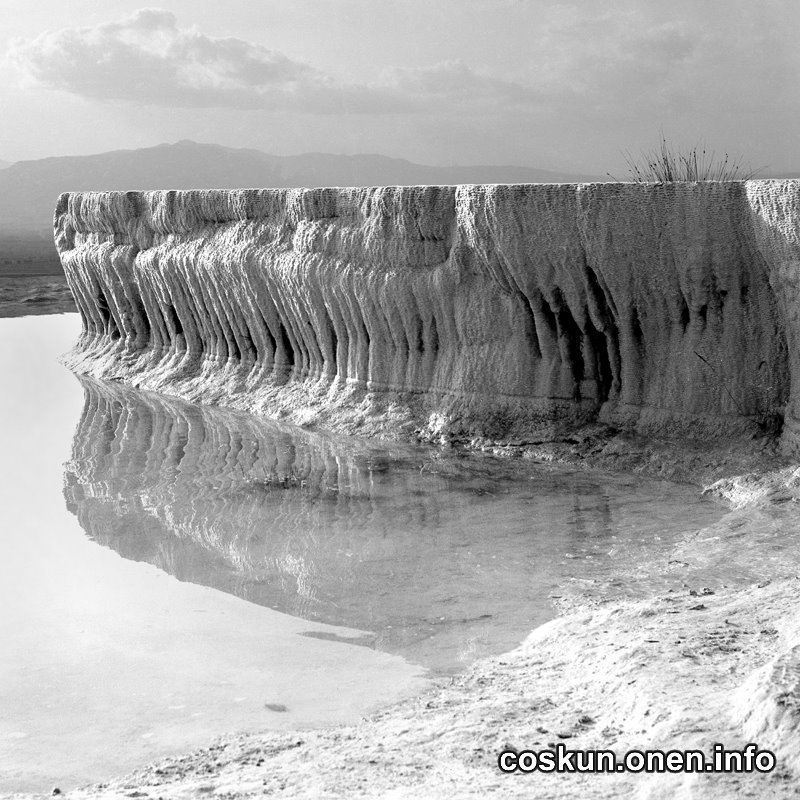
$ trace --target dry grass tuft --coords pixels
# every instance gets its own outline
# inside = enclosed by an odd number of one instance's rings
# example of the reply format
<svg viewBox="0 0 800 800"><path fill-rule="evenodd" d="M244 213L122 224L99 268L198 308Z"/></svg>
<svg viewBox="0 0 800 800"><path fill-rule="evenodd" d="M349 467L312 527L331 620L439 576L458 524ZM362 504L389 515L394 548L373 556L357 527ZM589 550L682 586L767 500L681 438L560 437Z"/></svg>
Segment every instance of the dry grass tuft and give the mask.
<svg viewBox="0 0 800 800"><path fill-rule="evenodd" d="M623 154L629 169L629 182L642 183L693 182L747 180L753 177L758 171L742 165L741 159L731 159L727 153L719 160L714 151L708 152L701 144L685 149L681 149L670 143L662 135L659 147L653 150L642 152L639 157L634 157L628 151Z"/></svg>

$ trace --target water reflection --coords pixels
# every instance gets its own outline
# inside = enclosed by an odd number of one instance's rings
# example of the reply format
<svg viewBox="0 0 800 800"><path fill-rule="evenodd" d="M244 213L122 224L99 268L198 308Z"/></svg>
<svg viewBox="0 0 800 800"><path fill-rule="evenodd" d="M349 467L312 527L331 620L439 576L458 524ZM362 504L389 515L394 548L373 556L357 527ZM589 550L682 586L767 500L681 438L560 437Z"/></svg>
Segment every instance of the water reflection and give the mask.
<svg viewBox="0 0 800 800"><path fill-rule="evenodd" d="M310 432L223 409L197 406L171 398L81 377L86 402L65 474L66 503L90 538L130 559L149 562L183 580L208 585L294 616L373 632L367 643L440 670L450 670L475 657L507 649L552 613L548 596L562 575L590 571L594 562L609 560L624 541L642 544L717 511L667 484L603 479L595 476L485 458L457 458L417 447L385 445Z"/></svg>
<svg viewBox="0 0 800 800"><path fill-rule="evenodd" d="M76 424L84 409L84 389L56 359L80 333L78 314L0 319L0 442L0 786L0 792L46 792L55 784L65 792L78 785L105 780L160 757L192 750L229 731L284 730L352 723L379 707L420 692L425 683L420 670L403 659L363 647L346 646L303 636L311 629L338 636L358 636L358 630L324 626L241 600L235 595L177 580L152 565L121 558L115 551L92 542L64 504L64 461L70 456Z"/></svg>

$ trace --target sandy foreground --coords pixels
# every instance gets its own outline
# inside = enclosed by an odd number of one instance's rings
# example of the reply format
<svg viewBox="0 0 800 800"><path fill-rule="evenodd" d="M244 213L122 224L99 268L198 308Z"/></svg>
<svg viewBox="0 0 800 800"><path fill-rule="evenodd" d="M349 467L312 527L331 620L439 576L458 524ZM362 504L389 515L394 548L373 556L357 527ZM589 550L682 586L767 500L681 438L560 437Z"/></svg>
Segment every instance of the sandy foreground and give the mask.
<svg viewBox="0 0 800 800"><path fill-rule="evenodd" d="M534 631L515 651L474 664L467 672L351 727L228 736L197 752L165 760L105 784L69 791L68 798L308 797L443 798L484 796L554 798L782 798L800 795L800 468L779 459L769 441L741 444L690 447L684 444L640 443L590 432L562 446L527 444L516 455L643 472L688 480L728 504L730 510L715 526L688 531L669 557L627 566L641 592L621 601L612 584L568 582L557 599L561 615ZM571 749L612 749L620 756L629 749L702 749L710 756L715 742L732 751L752 742L777 754L777 768L766 774L503 774L496 764L501 749L541 750L562 744Z"/></svg>

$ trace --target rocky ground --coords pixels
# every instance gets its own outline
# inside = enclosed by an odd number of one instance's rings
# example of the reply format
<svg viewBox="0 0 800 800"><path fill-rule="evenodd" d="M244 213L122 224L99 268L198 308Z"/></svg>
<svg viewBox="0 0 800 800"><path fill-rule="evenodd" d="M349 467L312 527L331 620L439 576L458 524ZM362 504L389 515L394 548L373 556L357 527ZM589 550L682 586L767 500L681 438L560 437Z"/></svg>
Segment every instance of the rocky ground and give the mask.
<svg viewBox="0 0 800 800"><path fill-rule="evenodd" d="M636 566L643 587L652 587L643 600L615 600L612 585L564 585L559 603L562 615L536 630L513 652L474 664L470 670L418 697L347 728L228 737L198 752L172 758L106 784L69 792L69 798L308 797L436 798L469 797L606 798L784 798L800 796L800 505L800 469L777 456L773 439L753 439L744 450L740 443L640 442L600 428L590 428L566 441L513 443L498 448L522 457L583 463L591 467L625 469L690 481L729 504L730 510L715 526L688 532L667 558ZM777 754L777 768L766 774L503 774L496 765L502 749L590 748L612 749L619 755L630 749L701 749L710 754L715 743L734 750L752 742ZM497 447L474 441L472 447Z"/></svg>

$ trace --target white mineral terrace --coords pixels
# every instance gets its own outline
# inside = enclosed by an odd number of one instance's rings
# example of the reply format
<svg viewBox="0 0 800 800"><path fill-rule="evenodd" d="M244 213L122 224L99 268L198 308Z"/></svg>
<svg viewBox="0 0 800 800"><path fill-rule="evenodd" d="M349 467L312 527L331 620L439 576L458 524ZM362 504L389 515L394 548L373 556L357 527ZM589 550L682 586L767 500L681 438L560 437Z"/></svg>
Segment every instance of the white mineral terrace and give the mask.
<svg viewBox="0 0 800 800"><path fill-rule="evenodd" d="M775 181L689 184L583 184L82 193L61 195L55 214L55 241L83 319L83 333L68 365L83 372L198 400L364 433L392 434L404 430L521 440L556 420L569 425L595 419L647 433L715 435L781 428L786 450L798 451L800 364L800 181Z"/></svg>

